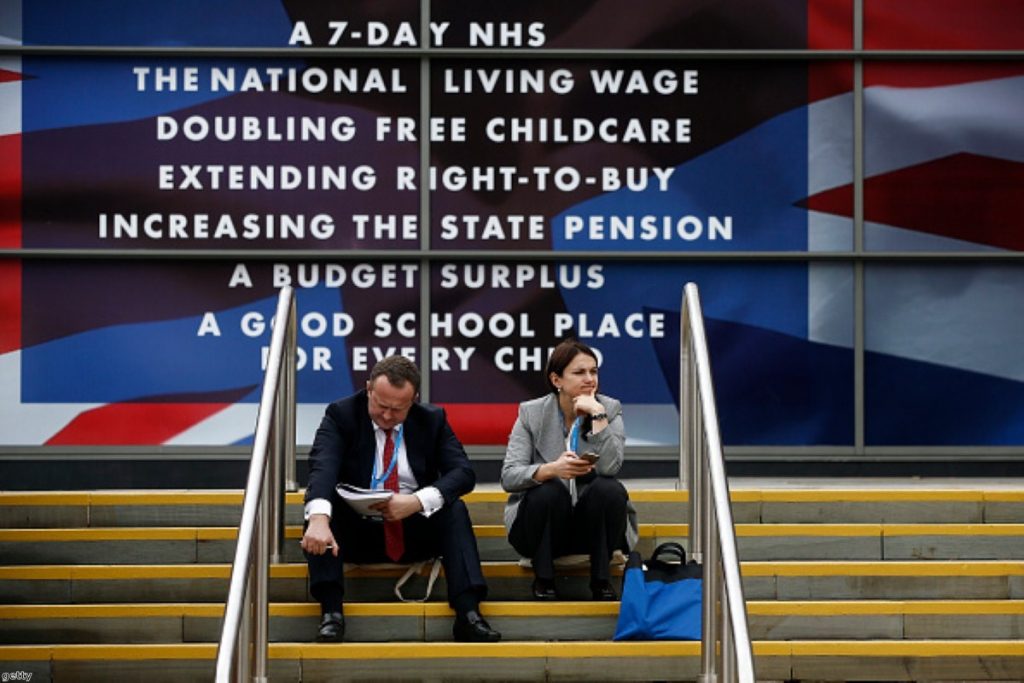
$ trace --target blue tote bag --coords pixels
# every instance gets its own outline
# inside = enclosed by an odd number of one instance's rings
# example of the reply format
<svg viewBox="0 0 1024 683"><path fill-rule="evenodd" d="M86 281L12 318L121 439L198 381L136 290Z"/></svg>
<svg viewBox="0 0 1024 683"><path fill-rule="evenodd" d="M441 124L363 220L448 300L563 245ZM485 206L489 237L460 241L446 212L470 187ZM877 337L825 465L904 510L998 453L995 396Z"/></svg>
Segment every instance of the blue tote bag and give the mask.
<svg viewBox="0 0 1024 683"><path fill-rule="evenodd" d="M684 549L679 543L667 542L658 546L645 565L638 551L631 552L624 575L620 609L614 640L700 640L702 612L702 566L693 561L686 562Z"/></svg>

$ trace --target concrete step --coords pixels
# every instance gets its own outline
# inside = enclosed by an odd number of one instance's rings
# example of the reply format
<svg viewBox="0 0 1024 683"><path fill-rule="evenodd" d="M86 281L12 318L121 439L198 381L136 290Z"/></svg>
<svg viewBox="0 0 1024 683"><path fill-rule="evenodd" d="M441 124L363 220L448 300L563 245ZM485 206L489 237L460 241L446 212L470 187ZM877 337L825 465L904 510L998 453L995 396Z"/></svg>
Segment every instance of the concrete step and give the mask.
<svg viewBox="0 0 1024 683"><path fill-rule="evenodd" d="M963 601L963 600L926 601L749 601L748 610L751 638L758 640L881 639L1020 640L1024 624L1024 600ZM167 603L163 604L16 605L0 605L0 644L198 643L219 641L224 605L215 603ZM481 609L492 625L508 640L529 641L612 640L620 605L590 601L552 603L486 602ZM444 603L390 603L353 603L346 606L347 642L450 642L453 611ZM319 606L311 602L270 604L270 638L272 642L312 642L320 618Z"/></svg>
<svg viewBox="0 0 1024 683"><path fill-rule="evenodd" d="M810 524L742 523L735 525L741 560L819 560L1024 559L1024 524L907 524L885 523ZM5 564L109 564L218 563L232 561L237 530L232 527L121 527L0 529L0 556ZM512 561L519 557L507 541L503 525L473 525L483 561ZM688 524L641 523L639 551L646 556L660 543L672 540L687 543ZM301 526L288 526L285 532L284 559L289 562L303 561L300 546Z"/></svg>
<svg viewBox="0 0 1024 683"><path fill-rule="evenodd" d="M633 680L695 680L700 668L700 644L695 642L610 642L603 641L539 642L508 641L496 644L412 643L355 643L333 644L275 643L269 649L269 674L272 680L311 682L352 679L441 681L462 680ZM754 641L754 652L759 679L766 680L976 681L985 680L1024 680L1024 641L818 640L814 641ZM0 646L0 670L32 674L32 681L88 683L93 681L142 680L153 682L212 679L217 646L213 644L171 644L151 645L107 644L83 645Z"/></svg>
<svg viewBox="0 0 1024 683"><path fill-rule="evenodd" d="M886 485L864 482L849 486L734 482L732 497L759 677L764 680L1024 680L1024 543L1024 485ZM0 493L0 644L0 671L33 674L34 681L210 680L242 498L241 491L126 491ZM495 645L453 645L443 572L427 604L398 604L391 591L404 568L354 568L347 574L349 642L338 646L308 643L318 621L297 541L301 532L301 493L287 494L285 562L271 567L271 677L281 680L317 681L359 678L437 680L693 680L699 668L699 643L609 643L619 605L589 602L586 567L569 568L558 578L565 601L547 605L530 600L531 569L518 565L500 522L506 494L486 485L467 496L491 594L483 609L506 641ZM640 551L647 555L661 541L687 539L687 493L645 482L626 482L643 524ZM415 596L425 583L425 568L405 592Z"/></svg>
<svg viewBox="0 0 1024 683"><path fill-rule="evenodd" d="M741 568L747 600L1024 600L1024 561L928 561L872 562L805 561L743 562ZM93 565L42 565L0 566L0 604L58 604L196 602L224 602L231 571L230 564L216 564ZM346 575L347 599L351 602L394 601L393 587L405 569L397 566L390 568L352 568ZM532 601L530 590L532 571L513 562L484 562L483 569L492 601ZM301 562L271 565L269 588L271 600L279 602L308 602L307 569ZM589 599L587 568L580 567L559 572L559 591L568 601ZM406 596L421 596L426 580L426 568L407 585ZM430 601L444 602L447 591L442 571Z"/></svg>
<svg viewBox="0 0 1024 683"><path fill-rule="evenodd" d="M742 523L959 523L963 524L1024 522L1024 489L918 488L841 488L833 486L819 489L766 488L734 488L731 492L735 522ZM237 526L242 502L242 491L152 490L147 491L43 492L0 492L0 528L168 526ZM688 523L687 491L639 488L626 482L641 521L647 523ZM465 497L475 523L487 525L499 524L507 495L499 490L476 490ZM294 526L302 523L302 491L286 494L286 522Z"/></svg>

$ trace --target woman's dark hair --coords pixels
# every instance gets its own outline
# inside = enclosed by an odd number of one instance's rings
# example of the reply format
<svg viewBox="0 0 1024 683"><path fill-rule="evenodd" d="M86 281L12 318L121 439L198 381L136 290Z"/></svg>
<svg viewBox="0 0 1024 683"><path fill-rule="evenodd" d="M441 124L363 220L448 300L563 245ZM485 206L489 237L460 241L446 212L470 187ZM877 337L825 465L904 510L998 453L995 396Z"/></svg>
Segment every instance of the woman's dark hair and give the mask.
<svg viewBox="0 0 1024 683"><path fill-rule="evenodd" d="M557 345L552 351L548 359L545 371L545 380L553 393L558 393L557 388L551 380L550 375L553 373L560 376L576 356L582 353L592 357L597 363L598 359L596 353L587 345L572 338L567 338Z"/></svg>

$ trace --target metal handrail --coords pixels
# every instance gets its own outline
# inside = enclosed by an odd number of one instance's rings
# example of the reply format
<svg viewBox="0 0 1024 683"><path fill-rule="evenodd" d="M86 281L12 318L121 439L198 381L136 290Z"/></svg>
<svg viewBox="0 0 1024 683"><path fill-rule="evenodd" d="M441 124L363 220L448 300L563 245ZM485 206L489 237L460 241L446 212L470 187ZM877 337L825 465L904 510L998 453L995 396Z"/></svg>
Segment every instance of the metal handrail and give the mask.
<svg viewBox="0 0 1024 683"><path fill-rule="evenodd" d="M702 312L697 284L688 282L684 288L681 305L680 336L680 481L688 488L690 513L689 537L691 553L695 559L703 564L703 596L701 674L698 680L710 683L717 681L751 683L755 681L754 664L728 487Z"/></svg>
<svg viewBox="0 0 1024 683"><path fill-rule="evenodd" d="M286 473L287 462L294 468L295 441L296 310L294 290L285 286L280 291L257 419L251 462L243 501L243 505L216 663L216 681L266 681L268 640L268 583L270 562L280 563L283 544L283 516L285 477L294 478L294 471Z"/></svg>

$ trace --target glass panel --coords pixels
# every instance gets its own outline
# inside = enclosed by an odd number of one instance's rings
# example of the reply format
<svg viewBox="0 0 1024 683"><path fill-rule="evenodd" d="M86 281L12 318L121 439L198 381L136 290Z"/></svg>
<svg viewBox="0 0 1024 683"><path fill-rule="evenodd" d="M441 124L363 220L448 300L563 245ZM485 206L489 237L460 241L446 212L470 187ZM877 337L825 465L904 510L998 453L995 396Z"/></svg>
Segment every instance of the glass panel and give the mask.
<svg viewBox="0 0 1024 683"><path fill-rule="evenodd" d="M977 264L937 265L871 265L866 268L866 350L865 363L866 441L868 445L931 445L936 446L975 445L1024 445L1024 318L1020 313L1020 294L1024 289L1024 267L1017 265Z"/></svg>
<svg viewBox="0 0 1024 683"><path fill-rule="evenodd" d="M311 438L324 405L362 385L373 362L397 351L415 358L418 350L419 273L416 264L303 262L68 261L37 260L21 263L23 296L13 303L5 290L3 330L21 325L19 352L0 355L4 428L0 432L3 444L232 444L249 438L254 423L250 412L259 399L263 356L270 340L270 323L277 304L277 288L290 283L298 289L299 335L298 397L304 438ZM145 427L123 423L130 411L146 411Z"/></svg>
<svg viewBox="0 0 1024 683"><path fill-rule="evenodd" d="M869 64L865 66L865 242L867 249L882 251L988 251L1024 248L1024 235L1017 224L1024 205L1024 129L1020 124L1020 112L1024 110L1024 64L929 64Z"/></svg>
<svg viewBox="0 0 1024 683"><path fill-rule="evenodd" d="M346 2L341 10L337 4L296 0L181 0L170 3L152 3L129 0L21 0L25 45L66 45L240 47L332 46L349 47L411 47L417 44L420 0L390 0L386 2Z"/></svg>
<svg viewBox="0 0 1024 683"><path fill-rule="evenodd" d="M1024 48L1024 3L1020 0L974 0L967 2L960 0L864 0L864 40L866 49L927 50L1018 50Z"/></svg>
<svg viewBox="0 0 1024 683"><path fill-rule="evenodd" d="M586 62L446 60L432 63L432 114L449 129L439 132L432 149L435 162L432 244L449 248L624 251L797 251L844 248L851 246L849 224L824 218L809 226L808 196L850 181L850 102L848 94L833 96L839 76L816 73L823 99L809 104L808 65L796 63L755 64L743 62L591 61Z"/></svg>
<svg viewBox="0 0 1024 683"><path fill-rule="evenodd" d="M627 404L627 433L632 445L677 443L679 316L682 287L691 280L700 286L713 365L723 438L728 445L811 444L852 444L852 270L847 266L720 264L715 265L605 262L577 263L474 263L440 264L433 270L431 336L433 366L431 400L446 404L462 430L481 443L504 444L519 402L545 393L544 371L548 350L568 335L592 345L603 356L601 389Z"/></svg>
<svg viewBox="0 0 1024 683"><path fill-rule="evenodd" d="M514 3L480 2L476 0L436 0L432 4L432 20L451 22L445 37L445 47L530 47L592 49L799 49L807 46L809 5L836 4L822 1L780 3L769 0L717 0L713 2L661 2L645 4L641 10L620 3L585 0L551 3L540 0L524 0Z"/></svg>
<svg viewBox="0 0 1024 683"><path fill-rule="evenodd" d="M397 127L398 118L416 111L418 99L418 67L410 61L339 62L241 62L24 58L23 137L24 247L208 249L418 248L418 143L392 134L376 135L386 121Z"/></svg>

